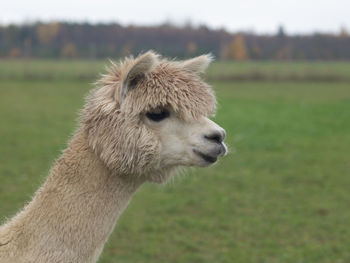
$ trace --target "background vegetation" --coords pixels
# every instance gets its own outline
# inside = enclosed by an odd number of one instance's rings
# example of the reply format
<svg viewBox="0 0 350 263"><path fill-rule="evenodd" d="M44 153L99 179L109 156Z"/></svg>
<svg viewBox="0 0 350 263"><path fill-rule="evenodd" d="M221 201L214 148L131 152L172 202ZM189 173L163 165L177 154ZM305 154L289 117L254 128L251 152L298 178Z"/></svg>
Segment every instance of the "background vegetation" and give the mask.
<svg viewBox="0 0 350 263"><path fill-rule="evenodd" d="M268 263L289 262L350 263L350 212L349 208L350 198L350 89L349 80L350 62L249 62L219 62L210 67L208 77L218 96L219 106L216 121L227 130L227 141L231 149L230 154L210 169L192 169L184 176L177 177L168 185L145 184L137 193L118 223L116 229L104 250L100 263L115 262L264 262ZM70 135L74 131L77 112L83 104L83 97L90 88L98 73L103 71L103 62L90 60L72 61L28 60L12 61L0 61L0 222L10 217L28 201L40 184L44 181L50 166L59 155ZM329 75L337 78L321 79ZM259 76L256 82L252 76Z"/></svg>
<svg viewBox="0 0 350 263"><path fill-rule="evenodd" d="M257 60L275 59L280 60L350 60L350 35L345 27L341 28L338 33L315 33L307 35L289 35L285 34L283 27L279 27L275 34L256 34L252 32L229 32L224 29L213 30L204 25L194 26L189 23L181 27L167 23L157 26L126 26L115 24L68 23L64 22L39 23L32 24L0 26L0 58L28 58L32 57L39 58L93 58L118 57L141 52L150 49L154 49L167 56L182 58L210 52L219 58L226 60L234 59L241 61L250 59Z"/></svg>

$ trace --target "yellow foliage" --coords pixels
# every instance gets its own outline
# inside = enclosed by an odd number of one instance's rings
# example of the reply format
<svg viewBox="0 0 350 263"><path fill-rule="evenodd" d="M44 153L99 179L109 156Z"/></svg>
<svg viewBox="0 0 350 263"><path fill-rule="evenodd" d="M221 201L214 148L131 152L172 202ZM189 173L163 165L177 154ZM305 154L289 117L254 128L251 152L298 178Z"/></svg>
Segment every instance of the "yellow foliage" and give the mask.
<svg viewBox="0 0 350 263"><path fill-rule="evenodd" d="M192 54L196 52L197 50L197 46L195 42L192 41L188 43L187 46L187 52L188 54Z"/></svg>
<svg viewBox="0 0 350 263"><path fill-rule="evenodd" d="M62 48L61 52L61 56L65 58L73 58L77 56L77 52L76 47L73 43L67 43L69 44L64 44L66 45Z"/></svg>
<svg viewBox="0 0 350 263"><path fill-rule="evenodd" d="M18 48L12 48L9 52L9 57L12 58L17 58L21 56L22 54L22 50Z"/></svg>
<svg viewBox="0 0 350 263"><path fill-rule="evenodd" d="M55 36L57 36L58 33L60 29L60 24L56 22L55 23L45 24L38 25L37 29L37 33L39 41L41 44L45 44L46 45L51 43Z"/></svg>
<svg viewBox="0 0 350 263"><path fill-rule="evenodd" d="M237 35L236 35L230 43L223 48L221 56L224 59L231 59L240 60L240 61L248 59L248 56L246 46L243 35L239 34Z"/></svg>

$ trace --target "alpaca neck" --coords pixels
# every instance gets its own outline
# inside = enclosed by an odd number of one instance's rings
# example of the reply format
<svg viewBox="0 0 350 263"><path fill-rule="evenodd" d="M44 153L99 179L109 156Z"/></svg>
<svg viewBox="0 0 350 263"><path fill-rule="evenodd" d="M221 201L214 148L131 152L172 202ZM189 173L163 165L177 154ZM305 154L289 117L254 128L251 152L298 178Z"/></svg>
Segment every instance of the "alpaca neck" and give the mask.
<svg viewBox="0 0 350 263"><path fill-rule="evenodd" d="M24 258L30 258L39 263L44 262L95 262L102 251L104 245L112 231L118 218L129 202L132 195L142 183L142 181L131 180L129 176L119 176L111 173L94 153L88 145L86 135L82 132L78 132L73 138L69 146L52 169L50 175L45 183L38 191L32 201L24 210L4 227L8 230L10 242L16 245L15 256L20 254ZM12 237L11 233L21 233ZM22 262L19 257L18 262Z"/></svg>

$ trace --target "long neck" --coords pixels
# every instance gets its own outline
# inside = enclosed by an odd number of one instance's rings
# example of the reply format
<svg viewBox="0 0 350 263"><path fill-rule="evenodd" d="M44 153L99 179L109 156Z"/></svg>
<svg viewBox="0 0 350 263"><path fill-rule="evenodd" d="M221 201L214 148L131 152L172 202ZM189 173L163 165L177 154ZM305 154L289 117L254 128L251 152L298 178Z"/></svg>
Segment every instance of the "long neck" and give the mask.
<svg viewBox="0 0 350 263"><path fill-rule="evenodd" d="M102 251L103 246L113 229L118 218L127 205L132 195L143 182L132 180L128 177L112 174L92 151L88 145L84 132L77 132L68 147L52 169L47 181L38 191L32 201L24 210L5 226L10 239L14 239L18 255L22 254L24 257L31 258L37 262L95 262ZM17 236L12 236L12 233L22 233Z"/></svg>

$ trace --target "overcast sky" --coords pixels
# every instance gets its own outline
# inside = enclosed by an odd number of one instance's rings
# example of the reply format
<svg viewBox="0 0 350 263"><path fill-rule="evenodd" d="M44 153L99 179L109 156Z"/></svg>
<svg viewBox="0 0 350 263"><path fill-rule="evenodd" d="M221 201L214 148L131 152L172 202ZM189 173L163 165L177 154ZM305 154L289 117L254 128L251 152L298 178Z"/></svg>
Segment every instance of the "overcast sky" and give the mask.
<svg viewBox="0 0 350 263"><path fill-rule="evenodd" d="M202 0L198 1L182 0L169 1L165 0L125 0L121 1L113 0L96 0L92 1L86 0L24 0L20 1L10 0L1 0L0 19L0 24L31 22L39 20L44 21L58 20L100 22L117 22L123 24L151 25L161 23L165 21L172 21L176 23L182 23L186 21L191 21L195 24L205 24L212 28L219 28L223 27L230 31L243 30L249 30L261 33L274 33L279 25L283 25L287 33L307 33L316 31L329 32L338 32L343 25L350 31L350 0L230 0Z"/></svg>

